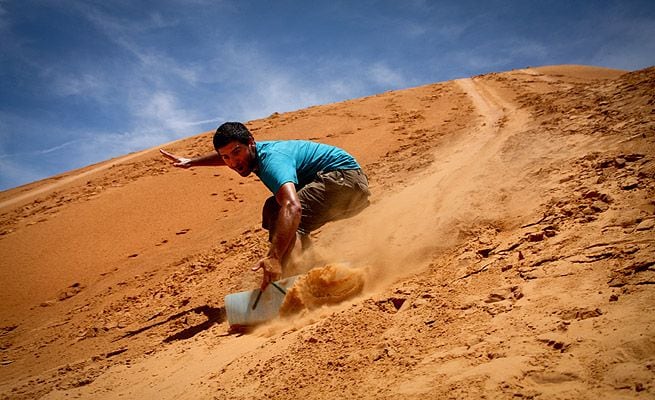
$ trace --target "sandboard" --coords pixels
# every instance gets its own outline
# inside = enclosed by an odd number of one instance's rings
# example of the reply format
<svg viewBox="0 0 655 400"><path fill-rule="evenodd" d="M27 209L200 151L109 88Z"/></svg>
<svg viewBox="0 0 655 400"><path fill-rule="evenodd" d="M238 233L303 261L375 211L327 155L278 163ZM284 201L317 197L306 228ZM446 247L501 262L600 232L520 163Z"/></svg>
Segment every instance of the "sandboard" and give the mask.
<svg viewBox="0 0 655 400"><path fill-rule="evenodd" d="M272 319L278 316L280 307L284 299L286 291L292 286L298 276L293 276L275 282L267 287L265 291L258 289L229 294L224 299L225 308L229 326L252 326Z"/></svg>

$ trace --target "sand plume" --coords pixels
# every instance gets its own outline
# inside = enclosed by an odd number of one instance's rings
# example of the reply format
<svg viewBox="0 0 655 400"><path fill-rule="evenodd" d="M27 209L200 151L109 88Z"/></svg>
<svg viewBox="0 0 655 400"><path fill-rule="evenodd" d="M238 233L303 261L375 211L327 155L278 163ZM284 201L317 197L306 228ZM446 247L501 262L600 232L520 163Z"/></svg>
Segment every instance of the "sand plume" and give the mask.
<svg viewBox="0 0 655 400"><path fill-rule="evenodd" d="M299 278L288 292L280 310L280 316L288 316L306 309L311 310L326 305L338 304L361 293L364 286L364 274L362 270L348 267L342 264L329 264L322 267L315 267Z"/></svg>

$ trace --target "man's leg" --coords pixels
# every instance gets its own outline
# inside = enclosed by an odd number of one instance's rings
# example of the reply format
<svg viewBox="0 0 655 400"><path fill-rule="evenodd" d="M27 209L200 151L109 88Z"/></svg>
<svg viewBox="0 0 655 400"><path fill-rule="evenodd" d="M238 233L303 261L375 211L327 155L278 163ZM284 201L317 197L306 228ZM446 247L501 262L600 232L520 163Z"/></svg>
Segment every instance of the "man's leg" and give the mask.
<svg viewBox="0 0 655 400"><path fill-rule="evenodd" d="M327 222L350 217L361 211L369 205L368 198L370 194L366 175L360 170L345 170L319 174L315 180L298 191L298 195L302 208L302 215L298 231L301 236L301 242L304 248L309 247L309 233L321 227ZM262 212L262 228L269 230L269 241L273 236L279 212L279 206L273 195L265 201Z"/></svg>
<svg viewBox="0 0 655 400"><path fill-rule="evenodd" d="M325 173L320 173L315 180L297 192L302 205L302 216L299 231L308 234L324 225L328 222L351 217L360 212L369 205L369 198L368 182L364 173L360 170L338 170Z"/></svg>
<svg viewBox="0 0 655 400"><path fill-rule="evenodd" d="M296 266L301 269L303 267L291 265L302 259L302 253L311 247L310 233L328 222L350 217L360 212L369 205L368 198L370 194L366 175L360 170L347 170L322 173L313 181L297 192L302 208L302 215L296 238L284 256L282 262L284 274L293 272ZM264 204L262 223L263 228L269 230L269 242L273 238L279 212L279 206L274 197L269 197ZM316 264L314 260L309 264ZM301 270L297 272L305 272Z"/></svg>

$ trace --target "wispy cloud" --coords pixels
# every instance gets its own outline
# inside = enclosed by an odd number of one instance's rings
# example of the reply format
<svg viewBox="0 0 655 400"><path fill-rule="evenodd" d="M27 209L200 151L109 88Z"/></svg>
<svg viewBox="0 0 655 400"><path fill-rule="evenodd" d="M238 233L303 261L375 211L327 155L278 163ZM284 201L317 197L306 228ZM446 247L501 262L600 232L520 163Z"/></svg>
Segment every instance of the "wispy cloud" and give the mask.
<svg viewBox="0 0 655 400"><path fill-rule="evenodd" d="M649 19L645 17L636 18L615 17L610 25L608 24L610 31L603 42L598 46L596 51L589 59L592 64L610 67L620 69L632 70L649 66L655 65L655 41L647 38L651 38L655 37L655 19Z"/></svg>
<svg viewBox="0 0 655 400"><path fill-rule="evenodd" d="M192 127L197 126L201 126L209 124L213 124L227 120L223 117L220 117L216 118L202 120L194 121L187 121L182 124L185 126Z"/></svg>
<svg viewBox="0 0 655 400"><path fill-rule="evenodd" d="M160 76L173 76L184 81L189 84L195 84L198 80L198 69L190 64L183 64L164 54L157 48L140 44L139 39L153 31L174 27L180 22L174 18L166 18L157 12L150 13L146 19L130 20L113 16L97 8L84 4L81 9L85 17L112 42L133 56L140 68L143 77L157 81Z"/></svg>
<svg viewBox="0 0 655 400"><path fill-rule="evenodd" d="M0 189L4 189L28 182L34 181L38 179L42 179L45 171L36 169L32 166L29 166L21 162L16 162L9 159L1 158L0 156L0 169L3 173L0 173Z"/></svg>
<svg viewBox="0 0 655 400"><path fill-rule="evenodd" d="M507 69L515 67L517 60L531 60L532 65L540 64L546 61L550 55L548 48L541 43L526 39L517 38L508 40L491 40L474 46L448 49L434 59L432 64L438 67L458 70L460 77ZM519 65L523 68L529 64Z"/></svg>
<svg viewBox="0 0 655 400"><path fill-rule="evenodd" d="M217 114L246 119L260 118L275 112L283 112L320 104L349 99L370 94L377 90L386 90L403 87L415 81L406 77L403 72L381 61L372 63L364 58L347 58L321 57L309 60L283 60L255 43L241 41L237 42L228 40L215 46L215 57L209 60L204 74L205 84L222 86L223 92L216 92Z"/></svg>
<svg viewBox="0 0 655 400"><path fill-rule="evenodd" d="M83 139L76 139L58 145L53 147L24 152L7 154L0 154L0 159L8 159L12 158L16 159L22 157L29 157L45 155L59 151L65 148L79 143L83 141Z"/></svg>
<svg viewBox="0 0 655 400"><path fill-rule="evenodd" d="M199 82L200 68L182 60L176 60L163 53L161 49L147 45L145 39L151 32L176 26L179 22L174 18L167 18L156 12L152 12L144 19L133 19L121 18L108 14L100 8L86 3L75 3L79 11L100 32L112 43L123 50L121 70L113 71L101 65L88 65L82 74L70 76L57 70L49 72L54 78L56 92L62 96L73 95L91 98L110 107L108 102L119 103L129 114L122 116L128 129L117 136L129 151L138 150L138 146L154 146L159 139L170 140L188 133L188 127L205 125L216 120L205 113L193 109L180 98L179 87L193 87ZM117 139L116 135L109 134L108 138ZM107 96L109 91L114 96Z"/></svg>
<svg viewBox="0 0 655 400"><path fill-rule="evenodd" d="M330 86L323 80L316 80L314 74L310 77L305 76L302 69L280 64L274 57L253 43L227 41L217 44L213 52L214 57L208 60L202 83L220 88L209 101L215 101L216 115L230 115L230 119L240 119L244 120L263 117L273 112L287 111L317 104L330 96L325 94L324 86Z"/></svg>
<svg viewBox="0 0 655 400"><path fill-rule="evenodd" d="M378 62L369 68L369 77L375 84L387 86L393 88L399 88L403 87L407 85L407 80L398 71L394 70L387 65L380 62Z"/></svg>
<svg viewBox="0 0 655 400"><path fill-rule="evenodd" d="M202 119L197 112L188 109L179 103L181 102L173 92L165 90L152 91L147 90L134 93L130 100L130 104L134 114L135 119L135 130L134 135L139 135L143 132L162 131L166 132L179 133L185 130L190 126L200 125L204 121L213 121L213 119Z"/></svg>
<svg viewBox="0 0 655 400"><path fill-rule="evenodd" d="M5 8L5 3L6 5L7 0L0 0L0 29L2 29L5 25L7 22L6 18L7 12Z"/></svg>
<svg viewBox="0 0 655 400"><path fill-rule="evenodd" d="M50 72L53 76L52 85L53 92L60 96L82 96L87 97L102 98L101 94L105 92L107 87L108 82L104 81L96 74L88 72L78 75L70 75L65 72L54 73Z"/></svg>

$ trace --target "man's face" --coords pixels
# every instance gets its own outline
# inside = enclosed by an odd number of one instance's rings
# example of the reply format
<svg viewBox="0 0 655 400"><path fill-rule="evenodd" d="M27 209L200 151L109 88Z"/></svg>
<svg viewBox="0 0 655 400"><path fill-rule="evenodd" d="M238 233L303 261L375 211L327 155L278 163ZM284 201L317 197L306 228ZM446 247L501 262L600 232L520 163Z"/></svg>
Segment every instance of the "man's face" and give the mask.
<svg viewBox="0 0 655 400"><path fill-rule="evenodd" d="M252 140L249 144L243 144L237 141L233 141L218 149L219 154L228 167L234 170L244 177L248 176L253 170L255 160L254 143Z"/></svg>

